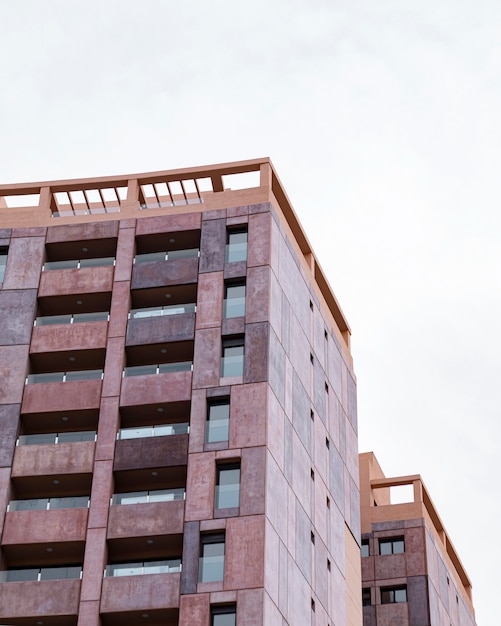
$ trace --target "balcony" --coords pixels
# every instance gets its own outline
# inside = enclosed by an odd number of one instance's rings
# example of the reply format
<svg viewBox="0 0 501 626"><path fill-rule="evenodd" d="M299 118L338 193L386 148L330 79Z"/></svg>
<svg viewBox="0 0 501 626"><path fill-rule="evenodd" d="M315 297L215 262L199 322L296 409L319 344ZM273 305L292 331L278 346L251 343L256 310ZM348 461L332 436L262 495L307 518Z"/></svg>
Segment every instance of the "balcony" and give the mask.
<svg viewBox="0 0 501 626"><path fill-rule="evenodd" d="M106 266L73 268L48 271L44 271L41 276L39 291L39 297L44 298L60 296L65 296L69 294L94 293L111 292L112 288L114 269L113 265Z"/></svg>
<svg viewBox="0 0 501 626"><path fill-rule="evenodd" d="M54 618L58 618L57 622L58 626L75 626L78 612L81 582L79 578L36 580L2 583L0 597L0 620L6 624L32 624L35 617L49 625L53 623ZM4 577L8 576L9 572L2 572Z"/></svg>
<svg viewBox="0 0 501 626"><path fill-rule="evenodd" d="M108 532L108 539L122 539L130 536L132 532L135 536L147 537L162 535L178 534L183 532L184 510L184 502L185 492L184 488L174 488L172 489L149 490L138 492L130 492L115 494L113 497L109 515Z"/></svg>
<svg viewBox="0 0 501 626"><path fill-rule="evenodd" d="M175 571L168 573L147 574L139 575L107 576L103 581L101 601L101 614L135 611L148 611L162 609L173 609L179 607L180 573Z"/></svg>
<svg viewBox="0 0 501 626"><path fill-rule="evenodd" d="M33 330L30 351L32 362L37 362L43 359L46 353L60 354L62 352L67 352L91 350L101 350L103 354L106 346L108 327L108 313L98 313L50 316L37 318L36 325Z"/></svg>
<svg viewBox="0 0 501 626"><path fill-rule="evenodd" d="M11 502L5 520L5 524L2 539L2 547L5 551L8 545L18 550L18 557L22 546L27 548L29 545L30 557L34 556L33 551L38 547L42 553L48 544L76 543L85 543L88 512L87 508L89 500L88 496L81 497L51 498L45 498L26 500L19 500ZM35 509L35 507L44 505L48 507L52 506L58 508ZM71 507L71 501L75 504ZM81 505L85 500L85 506ZM34 508L22 508L31 506Z"/></svg>
<svg viewBox="0 0 501 626"><path fill-rule="evenodd" d="M51 445L36 444L30 445L18 445L15 450L12 471L12 478L53 476L79 474L92 474L95 445L93 441L82 441L70 443L62 443Z"/></svg>
<svg viewBox="0 0 501 626"><path fill-rule="evenodd" d="M188 441L188 435L181 435L172 435L130 439L121 439L116 442L114 465L114 471L134 470L144 468L171 467L187 465Z"/></svg>
<svg viewBox="0 0 501 626"><path fill-rule="evenodd" d="M198 277L198 256L194 256L173 258L169 260L151 260L135 263L133 268L131 286L131 290L145 289L166 286L170 286L182 284L196 284Z"/></svg>

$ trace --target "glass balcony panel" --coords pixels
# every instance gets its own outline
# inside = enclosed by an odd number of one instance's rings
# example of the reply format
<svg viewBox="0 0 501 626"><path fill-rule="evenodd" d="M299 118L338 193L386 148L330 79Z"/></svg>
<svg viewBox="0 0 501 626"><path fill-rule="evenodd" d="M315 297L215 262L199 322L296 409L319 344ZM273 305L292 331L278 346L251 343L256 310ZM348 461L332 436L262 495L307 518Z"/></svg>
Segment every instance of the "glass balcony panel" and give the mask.
<svg viewBox="0 0 501 626"><path fill-rule="evenodd" d="M163 315L163 307L148 307L150 308L137 309L131 310L131 319L137 319L154 317Z"/></svg>
<svg viewBox="0 0 501 626"><path fill-rule="evenodd" d="M164 363L159 365L159 373L181 372L184 371L191 371L192 367L192 361L185 361L187 362L182 362Z"/></svg>
<svg viewBox="0 0 501 626"><path fill-rule="evenodd" d="M96 431L78 431L74 432L67 432L59 433L57 441L59 443L68 443L88 441L95 441L96 435Z"/></svg>
<svg viewBox="0 0 501 626"><path fill-rule="evenodd" d="M175 488L177 489L155 490L149 492L149 502L160 502L175 501L184 500L185 496L185 492L184 488Z"/></svg>
<svg viewBox="0 0 501 626"><path fill-rule="evenodd" d="M246 300L245 296L237 298L228 299L224 300L223 315L224 318L228 318L241 317L245 315L245 310Z"/></svg>
<svg viewBox="0 0 501 626"><path fill-rule="evenodd" d="M206 442L211 443L223 441L227 441L229 438L229 417L216 419L212 418L206 422Z"/></svg>
<svg viewBox="0 0 501 626"><path fill-rule="evenodd" d="M42 434L36 434L20 435L18 439L18 445L28 445L51 444L55 444L57 435L55 433L46 433Z"/></svg>
<svg viewBox="0 0 501 626"><path fill-rule="evenodd" d="M167 252L155 252L153 253L137 254L135 258L135 263L147 262L156 261L162 261L167 259Z"/></svg>
<svg viewBox="0 0 501 626"><path fill-rule="evenodd" d="M48 508L49 498L40 498L38 499L16 500L11 501L9 505L9 511L20 511L45 510Z"/></svg>
<svg viewBox="0 0 501 626"><path fill-rule="evenodd" d="M119 434L119 439L132 439L139 438L150 437L154 436L153 429L152 425L147 427L127 428L120 429Z"/></svg>
<svg viewBox="0 0 501 626"><path fill-rule="evenodd" d="M32 384L58 382L64 382L64 372L50 372L52 373L29 374L27 378L27 383Z"/></svg>
<svg viewBox="0 0 501 626"><path fill-rule="evenodd" d="M172 559L170 560L151 562L145 562L143 572L145 574L156 574L178 572L181 570L181 559Z"/></svg>
<svg viewBox="0 0 501 626"><path fill-rule="evenodd" d="M239 242L236 242L226 245L226 262L232 262L245 261L247 258L247 241L243 241Z"/></svg>
<svg viewBox="0 0 501 626"><path fill-rule="evenodd" d="M124 376L128 377L130 376L149 375L153 375L157 373L157 364L153 365L131 366L124 368Z"/></svg>
<svg viewBox="0 0 501 626"><path fill-rule="evenodd" d="M206 555L207 549L204 552L204 556L199 558L199 582L207 582L222 581L224 578L224 555Z"/></svg>
<svg viewBox="0 0 501 626"><path fill-rule="evenodd" d="M161 425L154 425L154 436L162 436L180 434L187 434L189 431L189 423L175 423L177 424Z"/></svg>
<svg viewBox="0 0 501 626"><path fill-rule="evenodd" d="M69 269L73 269L78 268L79 261L77 259L73 260L53 261L46 261L43 268L44 271L50 270Z"/></svg>
<svg viewBox="0 0 501 626"><path fill-rule="evenodd" d="M40 569L40 580L54 580L71 579L80 578L81 573L82 569L81 566L65 566L61 567L46 567Z"/></svg>
<svg viewBox="0 0 501 626"><path fill-rule="evenodd" d="M81 508L87 508L89 503L89 496L73 496L71 497L51 498L49 504L50 509L58 509Z"/></svg>
<svg viewBox="0 0 501 626"><path fill-rule="evenodd" d="M234 346L225 348L224 355L222 359L221 376L223 377L242 376L244 368L244 346Z"/></svg>
<svg viewBox="0 0 501 626"><path fill-rule="evenodd" d="M37 326L56 325L63 324L67 324L71 323L71 313L66 315L62 315L48 316L37 317L35 324Z"/></svg>
<svg viewBox="0 0 501 626"><path fill-rule="evenodd" d="M113 564L108 566L106 572L108 576L128 576L141 575L143 568L142 563L126 563L124 564Z"/></svg>
<svg viewBox="0 0 501 626"><path fill-rule="evenodd" d="M112 499L112 503L118 505L139 504L143 504L148 502L148 491L143 491L139 492L135 492L114 494Z"/></svg>
<svg viewBox="0 0 501 626"><path fill-rule="evenodd" d="M90 267L109 266L113 266L115 261L115 257L105 257L101 258L96 258L80 259L80 267L83 268Z"/></svg>
<svg viewBox="0 0 501 626"><path fill-rule="evenodd" d="M80 313L73 315L73 323L78 323L100 321L108 321L109 314L106 310L101 312Z"/></svg>
<svg viewBox="0 0 501 626"><path fill-rule="evenodd" d="M103 370L100 369L98 370L70 371L66 373L66 381L93 380L97 379L101 379L102 377Z"/></svg>
<svg viewBox="0 0 501 626"><path fill-rule="evenodd" d="M24 569L17 569L8 570L0 572L0 582L14 582L33 581L37 581L39 573L39 568L28 568Z"/></svg>
<svg viewBox="0 0 501 626"><path fill-rule="evenodd" d="M184 258L197 258L199 254L199 248L193 248L195 249L173 250L168 252L168 259L170 260Z"/></svg>

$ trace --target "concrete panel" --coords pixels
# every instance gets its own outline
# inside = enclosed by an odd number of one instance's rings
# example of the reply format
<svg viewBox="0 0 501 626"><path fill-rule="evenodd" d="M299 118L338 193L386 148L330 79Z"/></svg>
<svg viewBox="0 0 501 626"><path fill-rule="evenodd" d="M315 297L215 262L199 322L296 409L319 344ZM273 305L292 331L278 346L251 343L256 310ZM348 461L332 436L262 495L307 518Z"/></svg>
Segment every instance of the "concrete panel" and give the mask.
<svg viewBox="0 0 501 626"><path fill-rule="evenodd" d="M266 445L267 383L255 383L255 384L237 385L233 386L230 402L230 433L229 438L230 448L240 448Z"/></svg>
<svg viewBox="0 0 501 626"><path fill-rule="evenodd" d="M80 473L78 474L92 473L95 442L76 442L48 445L40 445L18 446L15 451L12 472L12 477L31 476L38 476Z"/></svg>
<svg viewBox="0 0 501 626"><path fill-rule="evenodd" d="M102 397L108 397L119 396L123 377L123 371L125 358L123 337L114 337L109 339L107 343L103 383L102 386Z"/></svg>
<svg viewBox="0 0 501 626"><path fill-rule="evenodd" d="M161 233L178 232L188 230L196 230L200 229L201 223L201 213L186 213L172 214L150 217L145 217L137 220L136 234L139 236L142 235Z"/></svg>
<svg viewBox="0 0 501 626"><path fill-rule="evenodd" d="M110 312L110 317L108 333L109 337L125 336L128 319L128 315L130 308L130 281L125 281L123 282L114 282L113 289Z"/></svg>
<svg viewBox="0 0 501 626"><path fill-rule="evenodd" d="M222 306L224 295L223 272L211 272L199 275L197 303L196 326L197 329L201 328L220 327L222 316Z"/></svg>
<svg viewBox="0 0 501 626"><path fill-rule="evenodd" d="M151 437L136 439L130 439L118 440L116 444L114 466L114 471L120 471L138 469L161 467L173 467L187 464L188 460L188 435L169 435L171 436Z"/></svg>
<svg viewBox="0 0 501 626"><path fill-rule="evenodd" d="M36 290L20 290L6 291L2 290L0 293L0 345L6 345L29 344L33 327L33 323L36 313L36 298L37 294Z"/></svg>
<svg viewBox="0 0 501 626"><path fill-rule="evenodd" d="M105 578L103 582L101 604L101 613L168 608L175 608L179 606L180 579L180 573L170 573L168 574L151 574L134 576L114 577Z"/></svg>
<svg viewBox="0 0 501 626"><path fill-rule="evenodd" d="M211 272L215 272L223 270L225 258L226 236L226 219L211 219L202 221L201 242L200 273Z"/></svg>
<svg viewBox="0 0 501 626"><path fill-rule="evenodd" d="M246 323L252 323L263 322L269 320L270 271L268 266L261 266L260 267L248 268L246 286Z"/></svg>
<svg viewBox="0 0 501 626"><path fill-rule="evenodd" d="M98 408L100 404L101 388L102 384L102 380L85 380L81 381L32 384L26 385L24 392L22 406L22 413L43 413L73 410Z"/></svg>
<svg viewBox="0 0 501 626"><path fill-rule="evenodd" d="M53 270L42 273L40 280L39 297L60 296L71 294L112 292L114 267L110 266L103 266L101 267L94 267L75 269Z"/></svg>
<svg viewBox="0 0 501 626"><path fill-rule="evenodd" d="M106 344L108 325L108 321L98 321L73 324L38 326L33 329L33 334L30 349L30 354L38 353L106 348Z"/></svg>
<svg viewBox="0 0 501 626"><path fill-rule="evenodd" d="M116 505L110 507L108 527L108 539L114 539L128 537L142 537L177 533L181 534L183 531L184 501L175 501L173 502L162 502L132 505Z"/></svg>
<svg viewBox="0 0 501 626"><path fill-rule="evenodd" d="M184 523L183 546L183 557L181 581L181 594L187 594L195 593L197 590L200 535L200 526L199 522L194 521Z"/></svg>
<svg viewBox="0 0 501 626"><path fill-rule="evenodd" d="M110 238L115 238L118 236L119 220L108 220L110 221L91 222L76 224L67 224L54 226L47 228L47 243L55 243L71 241L77 241Z"/></svg>
<svg viewBox="0 0 501 626"><path fill-rule="evenodd" d="M24 346L0 346L0 404L17 404L21 402L25 381L28 363L28 345Z"/></svg>
<svg viewBox="0 0 501 626"><path fill-rule="evenodd" d="M86 534L88 511L87 507L71 509L22 511L7 512L2 540L2 545L33 544L50 542L85 541Z"/></svg>
<svg viewBox="0 0 501 626"><path fill-rule="evenodd" d="M12 460L15 448L18 429L20 404L15 405L0 405L0 467L10 467Z"/></svg>
<svg viewBox="0 0 501 626"><path fill-rule="evenodd" d="M237 622L238 626L261 626L265 623L263 622L264 612L264 589L248 589L237 592ZM267 623L266 626L273 626Z"/></svg>
<svg viewBox="0 0 501 626"><path fill-rule="evenodd" d="M248 248L248 259L247 263L248 267L266 265L270 263L271 220L270 213L260 213L260 214L249 215L248 236L249 243Z"/></svg>
<svg viewBox="0 0 501 626"><path fill-rule="evenodd" d="M89 515L89 528L106 528L108 520L109 504L113 489L112 460L98 461L94 463L94 470Z"/></svg>
<svg viewBox="0 0 501 626"><path fill-rule="evenodd" d="M119 425L119 401L116 396L111 398L102 398L101 402L99 419L95 455L95 461L109 460L113 460L114 456L116 437Z"/></svg>
<svg viewBox="0 0 501 626"><path fill-rule="evenodd" d="M135 230L133 226L132 228L121 228L119 232L117 248L115 272L115 281L130 281L135 249Z"/></svg>
<svg viewBox="0 0 501 626"><path fill-rule="evenodd" d="M186 511L185 515L187 521L207 519L211 519L213 515L215 484L215 452L202 453L190 454L188 466L186 496Z"/></svg>
<svg viewBox="0 0 501 626"><path fill-rule="evenodd" d="M250 324L246 324L245 343L244 370L244 383L262 382L268 379L268 346L269 324L264 322L262 323Z"/></svg>
<svg viewBox="0 0 501 626"><path fill-rule="evenodd" d="M264 538L265 520L264 516L249 516L237 518L228 518L226 528L226 548L224 583L224 589L243 589L263 587L264 583ZM245 567L241 566L245 562Z"/></svg>
<svg viewBox="0 0 501 626"><path fill-rule="evenodd" d="M121 393L121 406L136 406L146 404L150 404L172 402L190 399L191 391L191 382L192 376L191 372L178 372L155 375L128 377L123 379Z"/></svg>
<svg viewBox="0 0 501 626"><path fill-rule="evenodd" d="M250 515L263 514L265 511L265 487L266 465L266 448L263 446L258 448L243 448L241 455L241 481L240 504L240 516Z"/></svg>
<svg viewBox="0 0 501 626"><path fill-rule="evenodd" d="M98 601L100 598L102 582L103 578L102 574L105 568L107 558L106 543L106 531L103 527L99 529L88 529L87 540L85 550L81 594L80 601Z"/></svg>
<svg viewBox="0 0 501 626"><path fill-rule="evenodd" d="M9 619L54 616L77 615L80 590L80 580L51 580L53 581L27 582L21 582L2 585L2 592L0 596L0 620L8 623Z"/></svg>
<svg viewBox="0 0 501 626"><path fill-rule="evenodd" d="M204 594L187 595L182 595L180 601L180 605L179 626L192 626L209 624L210 616L210 594Z"/></svg>
<svg viewBox="0 0 501 626"><path fill-rule="evenodd" d="M194 363L193 388L215 386L219 385L220 371L221 347L221 341L220 330L217 328L210 328L197 330L195 338L194 355Z"/></svg>
<svg viewBox="0 0 501 626"><path fill-rule="evenodd" d="M183 258L174 260L150 262L135 263L132 273L131 289L141 289L154 287L196 283L198 274L198 258Z"/></svg>
<svg viewBox="0 0 501 626"><path fill-rule="evenodd" d="M128 346L190 340L194 340L195 318L195 313L185 313L183 314L136 319L130 319L127 326L127 332L126 345Z"/></svg>
<svg viewBox="0 0 501 626"><path fill-rule="evenodd" d="M13 238L10 244L8 254L8 261L3 286L3 290L12 289L38 289L40 272L44 253L45 237L24 237L22 238Z"/></svg>

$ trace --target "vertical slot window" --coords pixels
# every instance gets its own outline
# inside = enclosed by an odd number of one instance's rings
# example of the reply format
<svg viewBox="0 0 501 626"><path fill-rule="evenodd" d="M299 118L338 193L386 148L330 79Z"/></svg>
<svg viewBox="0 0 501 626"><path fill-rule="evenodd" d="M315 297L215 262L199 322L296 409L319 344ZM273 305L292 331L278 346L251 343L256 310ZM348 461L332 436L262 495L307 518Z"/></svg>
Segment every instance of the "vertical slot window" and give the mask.
<svg viewBox="0 0 501 626"><path fill-rule="evenodd" d="M228 377L243 376L244 370L244 337L236 337L238 338L227 339L223 340L222 348L221 369L221 377Z"/></svg>
<svg viewBox="0 0 501 626"><path fill-rule="evenodd" d="M242 317L245 315L246 303L246 285L244 281L240 282L230 283L225 284L225 294L223 306L223 318L229 318Z"/></svg>
<svg viewBox="0 0 501 626"><path fill-rule="evenodd" d="M217 466L217 471L215 495L215 509L221 509L238 508L240 500L240 463L230 463Z"/></svg>
<svg viewBox="0 0 501 626"><path fill-rule="evenodd" d="M235 605L226 605L224 606L215 606L211 607L211 626L236 626L236 609Z"/></svg>
<svg viewBox="0 0 501 626"><path fill-rule="evenodd" d="M1 284L4 280L5 272L7 263L8 249L7 247L0 247L0 282Z"/></svg>
<svg viewBox="0 0 501 626"><path fill-rule="evenodd" d="M226 260L229 264L231 262L246 261L247 257L248 235L247 227L244 228L234 229L227 231Z"/></svg>
<svg viewBox="0 0 501 626"><path fill-rule="evenodd" d="M225 398L209 402L207 408L207 416L205 434L205 443L211 443L228 441L229 437L230 402L229 398Z"/></svg>
<svg viewBox="0 0 501 626"><path fill-rule="evenodd" d="M203 535L201 538L201 546L199 564L199 582L209 582L222 581L224 577L225 536L223 533L217 534Z"/></svg>

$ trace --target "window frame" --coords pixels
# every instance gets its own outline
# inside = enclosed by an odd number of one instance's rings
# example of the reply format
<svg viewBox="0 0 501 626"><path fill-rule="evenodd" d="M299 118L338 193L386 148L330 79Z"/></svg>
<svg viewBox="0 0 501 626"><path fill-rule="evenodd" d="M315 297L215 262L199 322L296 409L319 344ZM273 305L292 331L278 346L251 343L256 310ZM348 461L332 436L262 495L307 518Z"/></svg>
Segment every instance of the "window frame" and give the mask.
<svg viewBox="0 0 501 626"><path fill-rule="evenodd" d="M393 604L408 603L407 585L396 585L398 586L380 587L380 594L381 604ZM405 599L398 599L396 594L403 591L405 594Z"/></svg>
<svg viewBox="0 0 501 626"><path fill-rule="evenodd" d="M215 511L221 511L239 508L240 504L241 478L241 462L239 461L219 463L216 466L216 479L215 484L214 507ZM232 506L220 506L221 502L221 474L225 472L233 472L238 470L238 482L226 484L233 486L238 485L237 502L232 504Z"/></svg>
<svg viewBox="0 0 501 626"><path fill-rule="evenodd" d="M225 532L216 533L204 534L200 536L200 551L198 573L198 583L213 582L221 582L224 580L225 558L226 549L225 548ZM204 559L208 558L212 555L205 554L205 547L215 545L223 545L222 555L215 554L211 556L222 556L221 578L214 578L209 575L206 579L204 564Z"/></svg>
<svg viewBox="0 0 501 626"><path fill-rule="evenodd" d="M247 260L248 250L248 225L243 225L238 227L228 228L226 238L225 261L227 263L240 262L244 262ZM245 234L245 241L231 241L234 237ZM236 247L243 244L245 246L240 253ZM238 258L231 258L235 256Z"/></svg>
<svg viewBox="0 0 501 626"><path fill-rule="evenodd" d="M229 441L230 411L231 405L229 396L221 396L223 397L207 398L207 405L204 440L205 445L210 445L223 443ZM224 427L226 432L226 437L223 439L209 439L210 429L210 425L212 421L212 426L217 428L214 423L218 421L225 421L226 423ZM215 415L211 420L211 411L217 407L223 407L227 407L227 417L219 418ZM223 427L219 426L222 430Z"/></svg>
<svg viewBox="0 0 501 626"><path fill-rule="evenodd" d="M8 259L8 253L9 247L7 246L0 246L0 285L4 282L7 265Z"/></svg>
<svg viewBox="0 0 501 626"><path fill-rule="evenodd" d="M247 293L246 284L246 279L231 281L226 281L224 285L223 315L223 319L232 319L241 317L245 317L246 311L246 297ZM233 300L240 300L243 299L243 305L239 303L239 315L228 314L228 304ZM229 291L243 288L243 295L237 296L229 297ZM238 306L233 303L233 306ZM240 309L244 309L241 312Z"/></svg>
<svg viewBox="0 0 501 626"><path fill-rule="evenodd" d="M404 536L399 535L394 537L384 537L378 538L378 544L379 556L386 556L405 553L405 540ZM389 547L390 551L383 552L382 549L383 545ZM400 549L398 544L402 544L402 549Z"/></svg>
<svg viewBox="0 0 501 626"><path fill-rule="evenodd" d="M244 375L244 371L245 365L244 361L245 357L245 338L242 334L238 336L223 338L222 343L220 370L220 378L225 378L240 377ZM240 354L233 356L233 358L240 357L241 363L238 368L238 371L234 372L230 371L236 366L227 363L226 360L231 357L231 355L227 355L225 351L237 348L241 348L241 356ZM226 369L230 369L229 373Z"/></svg>

